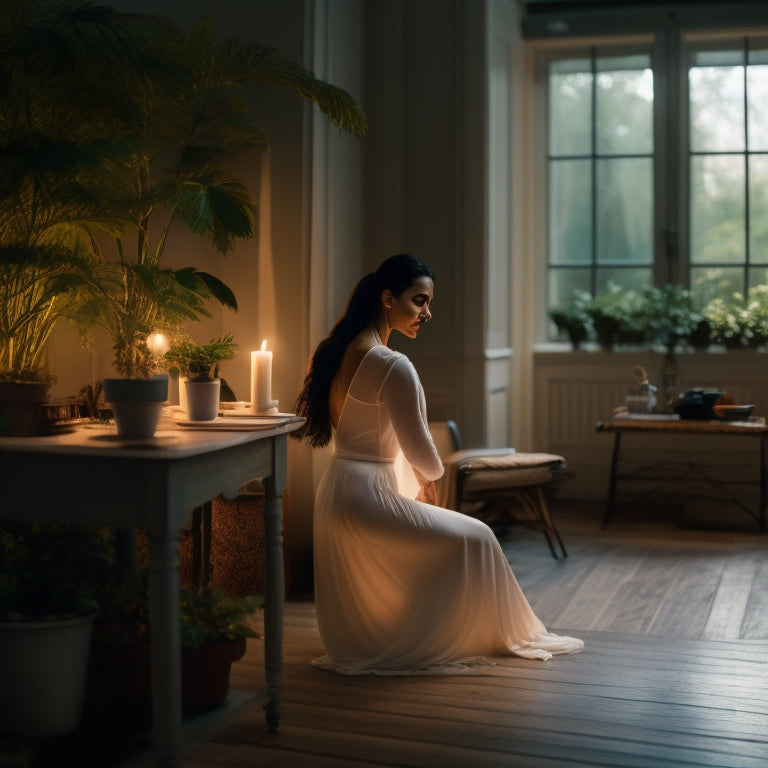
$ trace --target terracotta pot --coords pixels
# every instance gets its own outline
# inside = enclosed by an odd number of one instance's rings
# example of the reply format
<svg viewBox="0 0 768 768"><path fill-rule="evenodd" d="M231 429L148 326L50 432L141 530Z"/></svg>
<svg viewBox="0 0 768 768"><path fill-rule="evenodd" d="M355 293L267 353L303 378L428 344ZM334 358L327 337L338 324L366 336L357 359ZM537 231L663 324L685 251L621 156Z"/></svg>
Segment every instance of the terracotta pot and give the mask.
<svg viewBox="0 0 768 768"><path fill-rule="evenodd" d="M98 634L92 643L86 699L86 722L90 725L114 728L117 717L121 731L135 733L145 730L151 723L151 693L150 648L146 643L129 644L99 641ZM222 705L228 696L231 664L243 657L246 647L246 638L205 643L199 649L182 651L182 703L185 716L195 715Z"/></svg>

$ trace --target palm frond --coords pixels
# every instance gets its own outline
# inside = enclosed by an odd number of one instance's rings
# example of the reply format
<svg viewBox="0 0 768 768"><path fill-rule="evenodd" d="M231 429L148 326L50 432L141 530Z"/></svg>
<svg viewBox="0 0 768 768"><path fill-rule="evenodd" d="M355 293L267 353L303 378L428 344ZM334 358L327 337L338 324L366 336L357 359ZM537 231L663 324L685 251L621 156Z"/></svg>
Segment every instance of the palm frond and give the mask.
<svg viewBox="0 0 768 768"><path fill-rule="evenodd" d="M179 181L174 196L177 201L177 211L195 234L207 236L220 253L226 253L233 248L237 239L252 237L255 210L249 192L240 180L227 172L207 170L197 176L184 178Z"/></svg>
<svg viewBox="0 0 768 768"><path fill-rule="evenodd" d="M363 136L368 130L368 121L364 110L356 102L347 91L319 79L310 71L290 60L276 48L268 45L247 43L233 39L222 44L219 51L219 63L221 72L226 73L233 82L255 82L277 87L315 104L338 128L357 136Z"/></svg>

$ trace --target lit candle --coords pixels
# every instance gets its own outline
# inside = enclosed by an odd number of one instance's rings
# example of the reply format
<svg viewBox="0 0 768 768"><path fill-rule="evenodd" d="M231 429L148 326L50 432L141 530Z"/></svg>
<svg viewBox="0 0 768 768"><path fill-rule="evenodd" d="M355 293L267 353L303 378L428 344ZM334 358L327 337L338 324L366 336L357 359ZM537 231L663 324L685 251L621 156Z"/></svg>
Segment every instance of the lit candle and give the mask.
<svg viewBox="0 0 768 768"><path fill-rule="evenodd" d="M271 381L273 352L266 350L267 339L262 341L260 350L251 352L251 411L255 413L262 413L270 411L275 405L271 397Z"/></svg>

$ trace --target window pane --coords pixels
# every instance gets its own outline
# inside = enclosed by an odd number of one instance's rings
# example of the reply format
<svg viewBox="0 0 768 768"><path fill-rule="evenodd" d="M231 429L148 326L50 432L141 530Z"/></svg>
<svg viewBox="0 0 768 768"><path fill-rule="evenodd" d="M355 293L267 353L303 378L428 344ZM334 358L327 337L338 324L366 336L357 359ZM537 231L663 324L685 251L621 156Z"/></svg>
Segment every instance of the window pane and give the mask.
<svg viewBox="0 0 768 768"><path fill-rule="evenodd" d="M650 267L645 268L626 268L596 269L596 290L598 293L607 292L610 281L617 284L626 290L640 290L652 284L652 271Z"/></svg>
<svg viewBox="0 0 768 768"><path fill-rule="evenodd" d="M591 294L591 270L587 268L565 269L554 268L550 271L549 288L549 308L567 308L572 304L575 290L580 290Z"/></svg>
<svg viewBox="0 0 768 768"><path fill-rule="evenodd" d="M550 162L549 195L549 242L550 264L589 264L592 258L592 235L591 212L592 186L589 160L562 160Z"/></svg>
<svg viewBox="0 0 768 768"><path fill-rule="evenodd" d="M748 284L750 288L768 284L768 267L755 267L748 270Z"/></svg>
<svg viewBox="0 0 768 768"><path fill-rule="evenodd" d="M579 60L555 62L550 66L549 95L549 153L554 156L590 154L592 150L591 129L592 97L592 78L589 60Z"/></svg>
<svg viewBox="0 0 768 768"><path fill-rule="evenodd" d="M691 234L691 262L695 264L714 263L737 263L745 261L745 226L744 155L725 155L721 156L700 156L691 158Z"/></svg>
<svg viewBox="0 0 768 768"><path fill-rule="evenodd" d="M749 155L750 216L750 262L754 264L768 264L768 155Z"/></svg>
<svg viewBox="0 0 768 768"><path fill-rule="evenodd" d="M730 65L741 65L744 61L744 55L742 47L740 43L728 49L728 42L724 41L718 45L727 47L723 50L719 49L694 51L691 55L691 65L695 67L714 67Z"/></svg>
<svg viewBox="0 0 768 768"><path fill-rule="evenodd" d="M753 151L764 151L768 149L768 64L759 66L750 66L747 71L748 119L748 127L749 149Z"/></svg>
<svg viewBox="0 0 768 768"><path fill-rule="evenodd" d="M691 291L697 301L704 305L716 297L720 297L727 300L736 292L744 292L744 271L740 268L694 267L691 270Z"/></svg>
<svg viewBox="0 0 768 768"><path fill-rule="evenodd" d="M689 70L690 126L691 148L693 152L714 151L743 151L745 147L744 133L745 129L743 67L697 67Z"/></svg>
<svg viewBox="0 0 768 768"><path fill-rule="evenodd" d="M597 77L596 102L597 109L596 146L597 154L650 154L653 150L653 77L650 68L641 70L600 72Z"/></svg>
<svg viewBox="0 0 768 768"><path fill-rule="evenodd" d="M651 264L653 259L652 244L653 211L652 198L652 158L630 158L626 159L601 159L597 161L597 261L601 264L612 263Z"/></svg>

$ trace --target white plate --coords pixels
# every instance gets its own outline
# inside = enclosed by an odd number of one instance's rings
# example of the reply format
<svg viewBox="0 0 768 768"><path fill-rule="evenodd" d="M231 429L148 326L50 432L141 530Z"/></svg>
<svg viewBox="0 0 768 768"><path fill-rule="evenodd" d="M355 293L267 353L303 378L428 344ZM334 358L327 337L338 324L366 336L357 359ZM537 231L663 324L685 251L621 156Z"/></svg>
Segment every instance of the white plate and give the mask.
<svg viewBox="0 0 768 768"><path fill-rule="evenodd" d="M265 419L278 418L282 419L295 416L293 413L254 413L249 410L228 410L220 412L219 417L234 418Z"/></svg>
<svg viewBox="0 0 768 768"><path fill-rule="evenodd" d="M288 424L299 419L293 414L278 416L240 419L229 417L225 419L221 417L211 421L195 421L184 419L174 419L177 425L190 428L207 430L256 430L269 429Z"/></svg>
<svg viewBox="0 0 768 768"><path fill-rule="evenodd" d="M246 401L222 401L219 406L220 410L241 410L250 408L250 402Z"/></svg>

